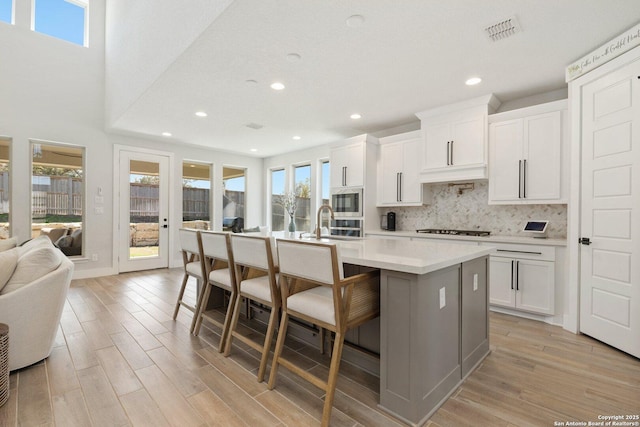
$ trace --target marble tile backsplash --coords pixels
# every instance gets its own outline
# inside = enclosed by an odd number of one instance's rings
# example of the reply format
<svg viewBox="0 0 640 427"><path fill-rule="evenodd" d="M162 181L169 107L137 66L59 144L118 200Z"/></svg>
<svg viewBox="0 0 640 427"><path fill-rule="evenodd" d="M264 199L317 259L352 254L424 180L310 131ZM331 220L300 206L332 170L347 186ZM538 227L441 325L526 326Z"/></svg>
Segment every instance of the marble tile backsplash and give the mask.
<svg viewBox="0 0 640 427"><path fill-rule="evenodd" d="M411 231L421 228L436 228L478 230L490 231L492 235L519 236L528 236L522 230L527 220L549 220L547 234L548 238L566 238L567 230L567 205L488 205L488 181L473 181L473 188L460 191L464 187L456 183L430 184L433 194L432 203L421 207L401 207L380 209L382 214L392 211L396 213L396 226L397 230Z"/></svg>

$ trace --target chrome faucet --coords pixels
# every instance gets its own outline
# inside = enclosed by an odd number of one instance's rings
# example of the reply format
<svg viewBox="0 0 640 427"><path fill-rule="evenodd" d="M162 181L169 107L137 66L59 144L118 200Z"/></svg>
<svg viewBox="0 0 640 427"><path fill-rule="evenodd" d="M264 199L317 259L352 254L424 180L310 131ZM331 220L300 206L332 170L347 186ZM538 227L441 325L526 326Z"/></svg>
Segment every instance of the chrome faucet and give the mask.
<svg viewBox="0 0 640 427"><path fill-rule="evenodd" d="M319 207L317 213L316 234L316 239L320 240L321 238L321 224L320 222L321 214L324 209L328 209L330 211L331 215L331 219L334 219L334 212L330 205L326 204L324 204Z"/></svg>

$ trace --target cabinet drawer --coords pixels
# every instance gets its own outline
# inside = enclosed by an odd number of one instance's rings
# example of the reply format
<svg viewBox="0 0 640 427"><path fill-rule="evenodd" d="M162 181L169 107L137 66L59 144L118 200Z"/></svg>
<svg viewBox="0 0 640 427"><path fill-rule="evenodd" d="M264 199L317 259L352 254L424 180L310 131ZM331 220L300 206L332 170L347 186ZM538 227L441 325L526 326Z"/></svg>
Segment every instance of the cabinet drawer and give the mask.
<svg viewBox="0 0 640 427"><path fill-rule="evenodd" d="M555 261L555 248L550 246L525 245L519 244L511 244L497 243L493 244L489 243L484 243L483 246L494 246L495 250L491 254L492 257L502 257L551 261Z"/></svg>

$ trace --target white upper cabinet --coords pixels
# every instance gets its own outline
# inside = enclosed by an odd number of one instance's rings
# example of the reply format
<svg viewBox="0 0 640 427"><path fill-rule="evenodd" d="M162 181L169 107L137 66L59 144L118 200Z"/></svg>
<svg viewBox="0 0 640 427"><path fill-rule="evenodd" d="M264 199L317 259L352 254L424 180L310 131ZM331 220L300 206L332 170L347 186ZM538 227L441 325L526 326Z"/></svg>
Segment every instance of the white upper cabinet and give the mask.
<svg viewBox="0 0 640 427"><path fill-rule="evenodd" d="M493 112L499 105L499 101L492 95L488 95L479 98L415 114L421 119L421 127L424 140L423 144L422 163L420 178L420 182L444 182L487 178L487 152L488 114Z"/></svg>
<svg viewBox="0 0 640 427"><path fill-rule="evenodd" d="M427 197L427 189L419 182L419 175L421 167L421 150L423 141L420 131L413 131L380 139L379 158L378 162L377 205L381 207L386 206L418 206L428 202Z"/></svg>
<svg viewBox="0 0 640 427"><path fill-rule="evenodd" d="M563 164L566 154L566 101L559 101L533 107L496 114L490 117L489 155L489 204L566 203L566 183L567 169Z"/></svg>
<svg viewBox="0 0 640 427"><path fill-rule="evenodd" d="M330 180L332 188L343 187L360 187L364 186L364 181L365 145L361 142L356 142L344 146L331 149L330 154Z"/></svg>

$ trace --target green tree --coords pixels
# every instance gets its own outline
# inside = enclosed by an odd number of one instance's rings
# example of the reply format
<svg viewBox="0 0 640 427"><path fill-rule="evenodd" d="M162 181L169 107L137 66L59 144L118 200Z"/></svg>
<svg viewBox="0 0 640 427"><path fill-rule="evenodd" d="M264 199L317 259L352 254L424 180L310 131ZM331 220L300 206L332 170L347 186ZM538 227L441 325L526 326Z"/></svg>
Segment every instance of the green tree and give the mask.
<svg viewBox="0 0 640 427"><path fill-rule="evenodd" d="M295 195L301 198L310 198L311 195L310 180L309 178L306 178L305 181L297 183L295 189Z"/></svg>

